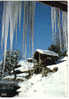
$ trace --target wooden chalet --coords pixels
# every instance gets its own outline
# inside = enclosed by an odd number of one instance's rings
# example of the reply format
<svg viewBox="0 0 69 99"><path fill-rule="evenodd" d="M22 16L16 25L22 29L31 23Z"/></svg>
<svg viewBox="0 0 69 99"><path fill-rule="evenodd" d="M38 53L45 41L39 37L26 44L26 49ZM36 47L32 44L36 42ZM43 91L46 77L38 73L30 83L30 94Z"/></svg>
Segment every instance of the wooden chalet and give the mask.
<svg viewBox="0 0 69 99"><path fill-rule="evenodd" d="M37 63L42 65L46 65L44 66L49 65L50 65L54 63L56 63L57 59L59 58L58 54L52 51L48 50L37 49L34 54L33 58L38 61L37 62Z"/></svg>

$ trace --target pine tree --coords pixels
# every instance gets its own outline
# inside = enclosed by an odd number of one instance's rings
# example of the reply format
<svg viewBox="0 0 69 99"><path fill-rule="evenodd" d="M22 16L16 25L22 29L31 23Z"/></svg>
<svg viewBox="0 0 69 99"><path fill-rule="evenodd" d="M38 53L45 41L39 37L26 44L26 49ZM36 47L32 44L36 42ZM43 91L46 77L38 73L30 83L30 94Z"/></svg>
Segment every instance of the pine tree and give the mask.
<svg viewBox="0 0 69 99"><path fill-rule="evenodd" d="M12 70L15 76L16 79L15 68L17 68L19 65L18 64L20 57L20 52L18 51L7 51L6 54L5 64L5 68L4 73L12 74L11 73ZM3 68L4 61L3 59L2 66Z"/></svg>

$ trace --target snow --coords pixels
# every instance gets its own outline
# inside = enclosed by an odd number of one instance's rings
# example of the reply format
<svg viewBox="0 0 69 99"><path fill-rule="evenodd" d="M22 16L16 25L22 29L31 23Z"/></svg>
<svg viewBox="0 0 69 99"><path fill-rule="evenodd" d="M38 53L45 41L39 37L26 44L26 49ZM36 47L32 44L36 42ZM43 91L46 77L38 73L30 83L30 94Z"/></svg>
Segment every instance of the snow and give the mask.
<svg viewBox="0 0 69 99"><path fill-rule="evenodd" d="M31 69L33 67L33 63L26 62L28 61L26 60L20 60L18 64L19 65L20 65L22 66L15 69L16 70L25 71ZM18 80L19 78L23 80L24 80L24 77L29 74L27 72L26 74L25 73L19 74L18 73L17 78ZM6 79L11 79L9 78L13 79L14 77L14 75L9 75L3 78Z"/></svg>
<svg viewBox="0 0 69 99"><path fill-rule="evenodd" d="M33 63L30 63L26 60L20 60L18 64L22 66L16 69L19 70L21 70L22 71L30 69L33 67Z"/></svg>
<svg viewBox="0 0 69 99"><path fill-rule="evenodd" d="M40 52L39 53L48 55L57 56L58 58L58 54L52 51L48 50L37 49L36 52Z"/></svg>
<svg viewBox="0 0 69 99"><path fill-rule="evenodd" d="M60 60L61 62L55 65L47 66L52 69L54 67L58 67L58 71L54 73L49 73L47 77L42 77L42 75L41 74L35 75L35 74L28 80L23 81L25 82L19 83L19 87L20 86L22 87L17 91L20 91L19 96L20 98L20 96L25 97L36 97L45 96L49 96L64 97L67 93L67 82L66 78L67 80L66 76L66 72L64 71L68 68L66 67L67 65L67 57L65 57L65 58Z"/></svg>
<svg viewBox="0 0 69 99"><path fill-rule="evenodd" d="M24 76L24 74L20 74L16 77L19 78L20 78L24 80L25 81L19 82L20 89L18 89L19 93L19 95L14 97L31 97L29 98L33 97L37 98L38 97L45 97L43 96L48 97L62 97L67 96L67 91L69 79L68 79L67 75L69 75L69 68L67 64L68 64L67 57L64 58L59 60L57 64L48 66L48 68L53 69L54 67L58 67L58 71L54 73L49 73L47 77L42 77L42 75L40 74L36 75L35 73L30 79L25 79ZM17 69L20 70L18 69L23 70L21 69L25 70L28 70L30 67L30 70L33 66L32 62L31 64L26 61L22 61L22 60L18 63L22 65L23 66Z"/></svg>

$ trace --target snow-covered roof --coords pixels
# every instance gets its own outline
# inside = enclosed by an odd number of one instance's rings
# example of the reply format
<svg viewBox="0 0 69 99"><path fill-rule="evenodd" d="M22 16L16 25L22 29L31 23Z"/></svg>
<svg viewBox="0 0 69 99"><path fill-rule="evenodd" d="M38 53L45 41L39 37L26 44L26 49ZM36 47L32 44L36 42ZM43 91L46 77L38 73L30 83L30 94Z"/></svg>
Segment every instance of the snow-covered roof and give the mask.
<svg viewBox="0 0 69 99"><path fill-rule="evenodd" d="M27 60L32 60L34 58L30 57L32 58L27 58Z"/></svg>
<svg viewBox="0 0 69 99"><path fill-rule="evenodd" d="M48 50L36 49L35 53L36 52L40 52L39 53L48 55L57 56L58 58L58 54L53 51Z"/></svg>

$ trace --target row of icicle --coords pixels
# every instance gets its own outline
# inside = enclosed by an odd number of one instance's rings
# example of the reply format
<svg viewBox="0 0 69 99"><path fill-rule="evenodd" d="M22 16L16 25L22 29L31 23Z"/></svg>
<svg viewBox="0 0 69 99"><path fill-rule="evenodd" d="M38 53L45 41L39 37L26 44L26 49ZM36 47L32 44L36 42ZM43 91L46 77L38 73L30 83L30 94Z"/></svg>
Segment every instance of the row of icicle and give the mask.
<svg viewBox="0 0 69 99"><path fill-rule="evenodd" d="M22 56L26 58L27 54L27 36L29 32L29 48L30 58L32 53L33 56L34 46L34 42L33 44L34 38L34 29L33 31L34 23L34 18L35 6L35 2L24 2L24 18L23 31L23 42L26 44L23 44L23 55L25 56ZM29 30L28 31L28 29L29 29Z"/></svg>
<svg viewBox="0 0 69 99"><path fill-rule="evenodd" d="M33 38L34 40L34 36L33 32L34 33L33 29L34 21L35 4L35 2L31 1L32 2L27 1L29 2L23 2L23 5L24 11L22 9L22 2L18 2L12 1L14 2L8 1L7 2L3 2L3 8L4 6L3 10L2 25L2 33L1 46L2 48L4 44L4 61L3 72L5 68L5 62L7 47L8 33L11 33L10 34L10 50L13 50L13 45L14 33L16 30L16 40L17 38L17 25L19 22L19 28L20 30L21 21L22 16L21 18L21 16L22 10L24 14L23 21L23 44L22 42L23 48L23 57L26 58L27 54L27 36L29 32L29 49L30 57L32 52L33 54L34 47L33 47L34 45L33 40L34 42ZM52 29L52 34L53 42L55 42L55 43L60 45L60 48L61 50L69 48L68 47L68 40L67 36L68 38L67 25L67 13L62 11L62 18L60 18L61 14L61 13L60 9L59 9L52 7L51 8L51 13ZM9 32L9 28L10 28L10 32Z"/></svg>
<svg viewBox="0 0 69 99"><path fill-rule="evenodd" d="M17 39L17 25L19 22L19 30L21 26L21 17L22 19L21 15L22 11L23 11L24 15L23 20L23 43L22 41L23 49L23 57L26 58L27 54L27 34L28 34L27 32L29 31L29 45L30 53L32 53L34 48L33 47L33 32L34 18L35 4L35 2L30 1L32 2L27 1L29 2L23 2L23 3L20 1L21 2L16 1L18 2L14 1L13 2L11 1L6 1L8 2L3 2L3 9L2 24L2 32L1 43L1 47L2 49L4 45L4 64L2 73L3 72L4 74L5 66L5 61L6 57L7 45L8 41L7 43L8 37L8 32L10 36L10 51L14 50L13 49L13 45L14 33L16 33L16 41ZM25 8L24 9L24 11L21 9ZM23 4L23 8L22 7L22 3ZM10 33L9 31L10 29Z"/></svg>
<svg viewBox="0 0 69 99"><path fill-rule="evenodd" d="M52 30L52 36L53 44L58 45L60 45L60 49L61 51L68 50L68 37L67 24L67 12L63 11L59 11L61 10L59 8L51 7L51 16Z"/></svg>

